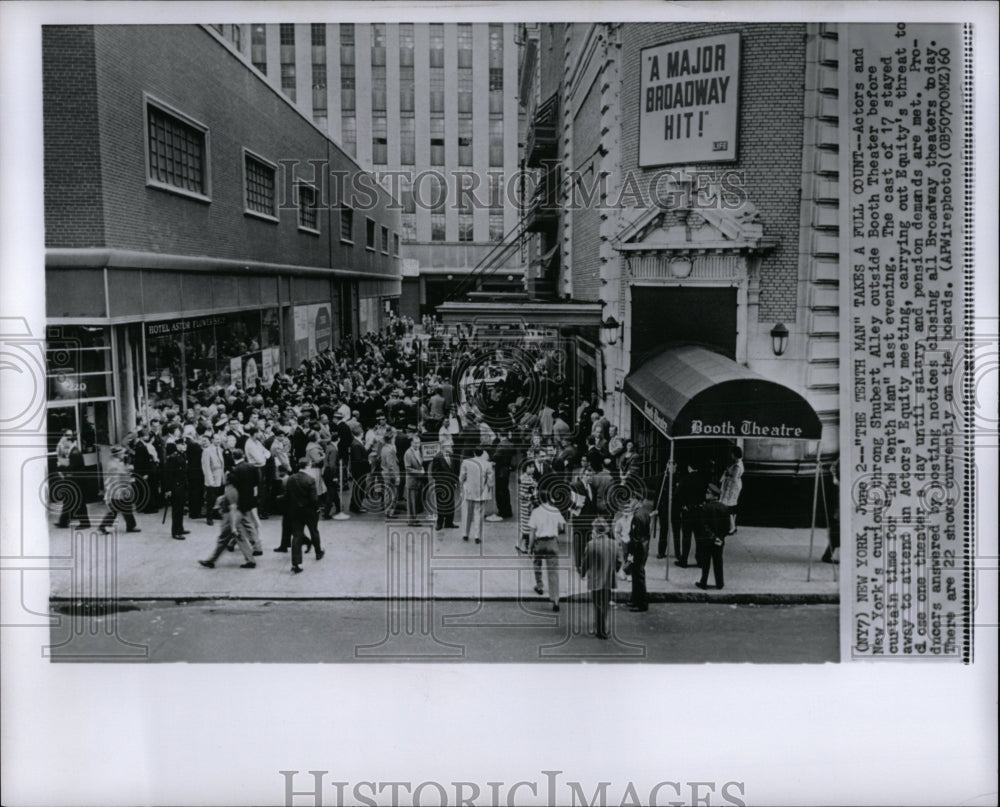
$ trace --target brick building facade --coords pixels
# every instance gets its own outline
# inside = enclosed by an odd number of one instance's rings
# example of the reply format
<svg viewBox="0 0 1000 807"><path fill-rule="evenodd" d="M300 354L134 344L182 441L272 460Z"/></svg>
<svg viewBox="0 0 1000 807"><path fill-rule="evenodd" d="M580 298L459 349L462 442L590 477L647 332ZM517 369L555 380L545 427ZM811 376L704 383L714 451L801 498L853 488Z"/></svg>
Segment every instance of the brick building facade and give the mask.
<svg viewBox="0 0 1000 807"><path fill-rule="evenodd" d="M182 408L217 385L244 384L294 366L325 347L379 328L386 304L399 297L400 220L388 194L326 135L241 60L210 29L200 26L50 26L43 28L43 85L46 251L50 431L69 425L94 446L112 442L134 427L146 404L172 402Z"/></svg>

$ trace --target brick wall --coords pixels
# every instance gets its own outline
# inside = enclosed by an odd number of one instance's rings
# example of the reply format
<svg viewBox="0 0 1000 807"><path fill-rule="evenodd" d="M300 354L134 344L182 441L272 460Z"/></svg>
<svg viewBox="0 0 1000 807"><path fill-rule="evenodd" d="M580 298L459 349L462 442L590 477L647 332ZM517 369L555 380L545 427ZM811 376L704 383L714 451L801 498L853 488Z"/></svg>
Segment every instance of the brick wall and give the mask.
<svg viewBox="0 0 1000 807"><path fill-rule="evenodd" d="M581 301L597 301L600 296L600 222L599 199L595 198L590 204L575 206L572 216L573 235L571 264L573 299ZM600 80L599 76L591 86L572 123L572 165L581 175L581 180L589 191L596 183L595 173L601 168L595 152L601 141Z"/></svg>
<svg viewBox="0 0 1000 807"><path fill-rule="evenodd" d="M43 56L43 128L44 152L45 237L47 246L78 247L100 247L104 245L101 158L98 137L97 94L93 30L87 26L44 26L42 30Z"/></svg>
<svg viewBox="0 0 1000 807"><path fill-rule="evenodd" d="M797 299L799 218L803 129L803 80L805 65L805 24L732 25L713 23L669 24L627 24L622 34L622 168L646 176L660 169L638 169L640 79L639 60L642 47L726 33L741 33L740 108L738 130L738 160L732 163L691 166L708 170L732 169L744 171L749 200L759 209L765 233L778 239L780 245L766 256L761 265L759 321L764 322L779 320L795 321Z"/></svg>
<svg viewBox="0 0 1000 807"><path fill-rule="evenodd" d="M314 127L212 36L199 26L99 26L91 29L97 102L79 102L90 110L87 127L100 135L99 171L105 245L113 248L380 272L394 272L396 258L365 248L365 215L399 233L398 213L385 210L390 198L380 189L366 191L375 203L374 210L355 211L353 245L341 244L338 208L320 210L319 236L298 230L298 209L279 209L277 223L244 214L244 147L276 164L279 205L284 195L282 160L296 160L295 177L313 179L312 159L329 165L330 169L356 175L359 169ZM208 127L210 146L211 202L204 202L146 185L144 92ZM46 119L52 118L74 88L59 80L46 100ZM62 213L74 221L88 214L75 204ZM52 38L53 62L62 58L61 40ZM64 240L51 246L78 246ZM84 143L97 140L93 133Z"/></svg>

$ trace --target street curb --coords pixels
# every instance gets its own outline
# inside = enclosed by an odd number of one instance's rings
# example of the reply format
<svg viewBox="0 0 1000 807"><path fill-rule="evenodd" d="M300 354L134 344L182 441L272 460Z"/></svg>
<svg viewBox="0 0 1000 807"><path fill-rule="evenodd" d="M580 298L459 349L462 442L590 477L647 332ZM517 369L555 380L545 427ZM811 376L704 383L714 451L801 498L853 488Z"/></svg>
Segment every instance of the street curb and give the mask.
<svg viewBox="0 0 1000 807"><path fill-rule="evenodd" d="M135 596L90 600L78 600L69 597L53 596L49 598L50 604L79 603L82 607L100 603L118 603L171 601L176 604L223 601L260 601L276 603L287 602L334 602L338 601L357 602L367 601L380 602L390 602L383 596L364 595L350 596L256 596L217 594L195 595L176 595L163 594L154 596ZM673 592L669 593L651 593L648 598L649 604L700 603L747 605L794 605L839 604L840 600L838 594L758 594L747 593L721 594ZM546 597L527 598L512 596L478 597L467 596L443 596L430 598L434 602L530 602L549 603ZM626 604L629 598L628 591L615 596L616 604ZM406 597L396 597L392 600L396 602L424 601L426 598ZM564 598L560 602L579 601L587 602L587 597Z"/></svg>

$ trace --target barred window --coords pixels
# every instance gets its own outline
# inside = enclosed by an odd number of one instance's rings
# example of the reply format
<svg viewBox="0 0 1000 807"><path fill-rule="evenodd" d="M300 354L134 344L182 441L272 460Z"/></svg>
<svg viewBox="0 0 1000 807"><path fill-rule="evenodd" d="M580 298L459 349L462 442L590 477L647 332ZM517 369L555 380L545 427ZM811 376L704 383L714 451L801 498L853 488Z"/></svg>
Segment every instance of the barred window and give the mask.
<svg viewBox="0 0 1000 807"><path fill-rule="evenodd" d="M400 109L401 112L414 112L414 91L415 83L413 66L403 66L399 67Z"/></svg>
<svg viewBox="0 0 1000 807"><path fill-rule="evenodd" d="M341 69L341 105L342 111L354 111L356 108L355 67L352 63L351 65L343 65Z"/></svg>
<svg viewBox="0 0 1000 807"><path fill-rule="evenodd" d="M376 249L376 224L373 219L366 217L366 248L373 251Z"/></svg>
<svg viewBox="0 0 1000 807"><path fill-rule="evenodd" d="M503 33L503 24L489 24L489 68L503 68L503 52L504 48Z"/></svg>
<svg viewBox="0 0 1000 807"><path fill-rule="evenodd" d="M342 137L341 137L344 148L352 157L356 157L357 149L357 118L353 115L348 116L342 116L341 125Z"/></svg>
<svg viewBox="0 0 1000 807"><path fill-rule="evenodd" d="M326 47L326 25L321 23L319 24L313 23L311 26L311 43L313 47Z"/></svg>
<svg viewBox="0 0 1000 807"><path fill-rule="evenodd" d="M457 27L457 59L459 68L472 68L473 31L471 24L459 24Z"/></svg>
<svg viewBox="0 0 1000 807"><path fill-rule="evenodd" d="M386 65L385 43L386 39L384 23L373 23L371 26L371 65Z"/></svg>
<svg viewBox="0 0 1000 807"><path fill-rule="evenodd" d="M433 165L444 165L445 157L444 122L443 117L432 117L430 120L430 163Z"/></svg>
<svg viewBox="0 0 1000 807"><path fill-rule="evenodd" d="M280 24L279 29L279 40L281 45L289 45L294 46L295 42L295 33L294 24Z"/></svg>
<svg viewBox="0 0 1000 807"><path fill-rule="evenodd" d="M353 209L347 206L343 206L340 210L340 237L341 241L349 242L353 243Z"/></svg>
<svg viewBox="0 0 1000 807"><path fill-rule="evenodd" d="M251 61L254 67L262 73L266 75L267 71L266 45L266 28L264 24L253 24L251 27Z"/></svg>
<svg viewBox="0 0 1000 807"><path fill-rule="evenodd" d="M371 72L372 80L372 90L371 94L372 102L372 110L386 111L386 68L384 64L380 66L372 66Z"/></svg>
<svg viewBox="0 0 1000 807"><path fill-rule="evenodd" d="M208 129L190 120L185 120L151 103L147 103L147 129L149 158L147 180L154 184L206 197L211 193L208 175Z"/></svg>
<svg viewBox="0 0 1000 807"><path fill-rule="evenodd" d="M296 72L294 63L283 63L281 66L281 82L282 90L294 103L296 100Z"/></svg>
<svg viewBox="0 0 1000 807"><path fill-rule="evenodd" d="M275 194L275 169L273 165L245 151L244 155L246 198L246 211L276 219Z"/></svg>
<svg viewBox="0 0 1000 807"><path fill-rule="evenodd" d="M442 213L431 213L431 239L434 241L444 241L446 238L446 228L445 215Z"/></svg>
<svg viewBox="0 0 1000 807"><path fill-rule="evenodd" d="M458 99L458 111L460 114L465 113L472 113L473 109L473 83L472 70L461 68L458 71L457 91Z"/></svg>
<svg viewBox="0 0 1000 807"><path fill-rule="evenodd" d="M401 221L403 232L403 238L409 242L416 241L417 237L416 222L415 214L409 213L404 213L401 217Z"/></svg>
<svg viewBox="0 0 1000 807"><path fill-rule="evenodd" d="M458 223L459 229L459 242L469 242L473 241L473 218L471 213L459 213Z"/></svg>
<svg viewBox="0 0 1000 807"><path fill-rule="evenodd" d="M473 159L473 138L472 117L467 115L458 117L458 164L464 166L471 166Z"/></svg>
<svg viewBox="0 0 1000 807"><path fill-rule="evenodd" d="M355 42L355 24L340 24L339 28L340 38L340 44L343 46L354 46Z"/></svg>
<svg viewBox="0 0 1000 807"><path fill-rule="evenodd" d="M435 113L444 113L444 68L431 68L429 72L430 112Z"/></svg>
<svg viewBox="0 0 1000 807"><path fill-rule="evenodd" d="M313 231L318 233L319 228L316 192L315 188L305 185L298 186L298 223L300 228Z"/></svg>
<svg viewBox="0 0 1000 807"><path fill-rule="evenodd" d="M390 233L388 227L383 225L381 228L381 249L382 253L387 255L390 254Z"/></svg>
<svg viewBox="0 0 1000 807"><path fill-rule="evenodd" d="M412 117L402 117L400 120L400 164L405 165L414 165L415 161L415 119Z"/></svg>
<svg viewBox="0 0 1000 807"><path fill-rule="evenodd" d="M414 25L411 23L403 23L399 25L399 63L400 67L412 67L414 63Z"/></svg>
<svg viewBox="0 0 1000 807"><path fill-rule="evenodd" d="M431 68L444 68L444 27L442 23L435 24L431 23L429 27L429 63Z"/></svg>
<svg viewBox="0 0 1000 807"><path fill-rule="evenodd" d="M383 165L387 163L387 118L382 114L381 116L373 116L372 121L372 147L373 163Z"/></svg>
<svg viewBox="0 0 1000 807"><path fill-rule="evenodd" d="M490 166L503 166L503 118L491 118L489 122L489 162Z"/></svg>
<svg viewBox="0 0 1000 807"><path fill-rule="evenodd" d="M504 234L504 223L502 210L490 210L489 217L489 241L502 241Z"/></svg>

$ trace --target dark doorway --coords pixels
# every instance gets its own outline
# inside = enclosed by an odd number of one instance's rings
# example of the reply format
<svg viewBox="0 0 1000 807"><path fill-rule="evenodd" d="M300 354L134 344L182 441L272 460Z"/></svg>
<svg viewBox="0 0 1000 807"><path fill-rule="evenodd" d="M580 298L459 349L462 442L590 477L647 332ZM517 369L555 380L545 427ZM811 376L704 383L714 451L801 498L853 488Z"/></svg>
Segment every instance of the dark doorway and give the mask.
<svg viewBox="0 0 1000 807"><path fill-rule="evenodd" d="M632 331L631 368L633 372L644 361L657 353L669 343L688 342L705 344L731 359L735 360L737 331L737 291L733 288L666 288L632 287Z"/></svg>

